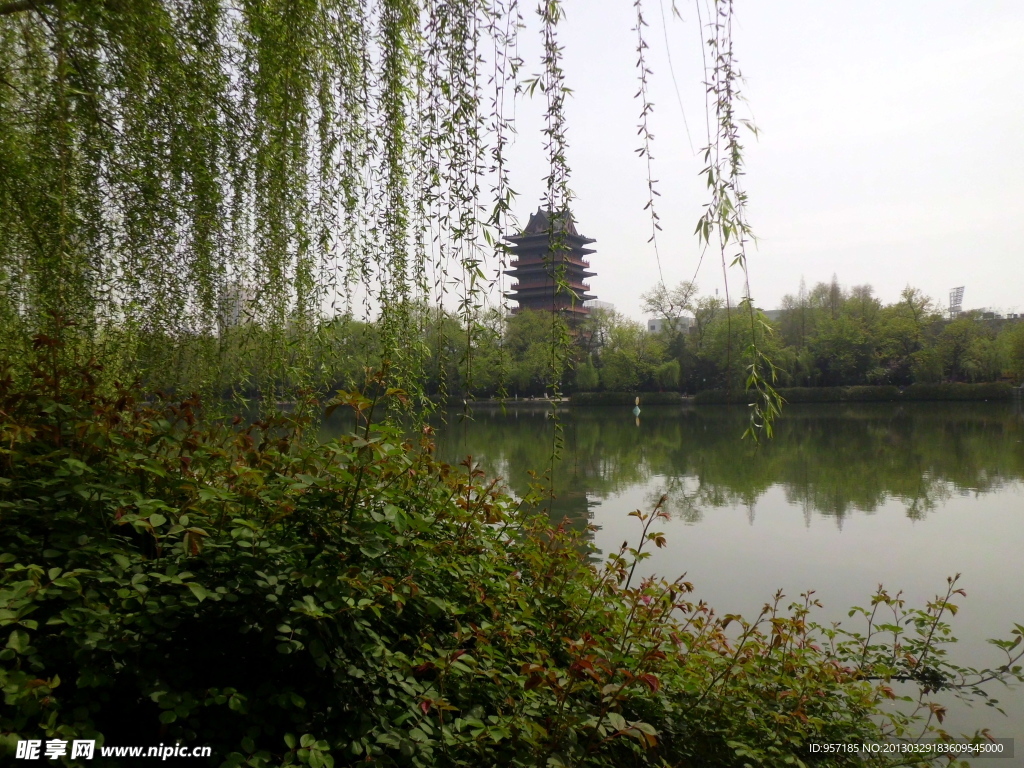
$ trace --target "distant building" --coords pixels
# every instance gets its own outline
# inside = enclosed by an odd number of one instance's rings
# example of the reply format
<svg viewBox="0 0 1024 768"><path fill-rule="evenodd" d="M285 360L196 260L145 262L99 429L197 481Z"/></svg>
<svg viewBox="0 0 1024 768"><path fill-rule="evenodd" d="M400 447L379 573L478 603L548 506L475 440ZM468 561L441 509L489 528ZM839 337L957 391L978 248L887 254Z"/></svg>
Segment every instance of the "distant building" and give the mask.
<svg viewBox="0 0 1024 768"><path fill-rule="evenodd" d="M672 326L670 322L667 318L649 318L647 321L647 331L650 333L658 333ZM687 316L682 316L675 321L677 329L684 332L688 332L694 322L694 318Z"/></svg>
<svg viewBox="0 0 1024 768"><path fill-rule="evenodd" d="M596 273L588 271L590 264L585 256L595 252L585 246L596 241L579 234L570 212L565 212L554 215L540 208L530 218L524 230L518 235L504 238L511 244L512 259L509 270L504 273L516 280L507 295L519 305L512 313L525 309L553 311L567 314L572 321L581 319L590 313L587 304L597 298L588 293L590 286L585 280ZM560 274L565 285L556 285Z"/></svg>
<svg viewBox="0 0 1024 768"><path fill-rule="evenodd" d="M599 309L608 312L612 312L616 309L614 303L593 299L584 302L584 307L590 310Z"/></svg>

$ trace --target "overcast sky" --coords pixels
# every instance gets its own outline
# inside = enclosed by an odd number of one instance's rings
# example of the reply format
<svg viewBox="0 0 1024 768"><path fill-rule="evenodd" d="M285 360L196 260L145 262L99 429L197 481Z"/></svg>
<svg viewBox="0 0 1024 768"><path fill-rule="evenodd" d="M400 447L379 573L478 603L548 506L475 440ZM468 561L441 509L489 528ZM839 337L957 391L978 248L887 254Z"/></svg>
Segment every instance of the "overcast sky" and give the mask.
<svg viewBox="0 0 1024 768"><path fill-rule="evenodd" d="M884 302L893 302L909 282L946 306L950 287L966 285L965 306L1024 312L1024 2L911 0L737 0L736 54L744 75L748 108L762 135L747 142L748 215L760 242L750 254L752 294L760 307L773 308L805 278L808 288L835 275L846 286L870 283ZM660 280L645 206L646 170L634 151L639 147L634 12L630 0L564 0L567 14L561 29L567 85L575 91L567 107L575 216L581 233L596 239L591 291L634 318L641 318L640 295ZM700 32L694 4L679 3L683 21L671 17L671 0L644 0L652 84L655 171L663 229L659 237L662 273L668 285L696 276L704 294L724 286L720 257L709 251L698 271L699 246L693 231L706 199L698 152L707 143ZM517 212L523 224L542 198L546 171L539 116L541 103L519 104L512 182L519 195ZM532 17L520 48L530 71L535 71L539 35ZM729 291L739 294L742 276L731 270ZM679 97L668 64L670 49Z"/></svg>

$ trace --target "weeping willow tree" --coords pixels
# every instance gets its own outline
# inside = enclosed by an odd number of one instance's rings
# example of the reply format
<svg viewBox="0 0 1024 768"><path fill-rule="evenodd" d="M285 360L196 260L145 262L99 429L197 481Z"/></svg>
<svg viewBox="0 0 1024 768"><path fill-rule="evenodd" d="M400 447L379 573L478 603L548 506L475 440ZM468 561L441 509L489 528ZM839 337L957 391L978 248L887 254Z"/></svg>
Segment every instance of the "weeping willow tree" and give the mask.
<svg viewBox="0 0 1024 768"><path fill-rule="evenodd" d="M74 354L94 356L121 370L144 361L159 375L203 381L239 336L231 327L244 326L261 341L248 345L250 373L270 379L284 366L308 371L320 318L363 307L379 313L385 348L396 377L411 375L424 351L407 342L417 303L440 306L449 291L466 314L479 302L486 227L504 228L509 199L503 154L509 128L503 114L516 84L515 38L522 20L514 2L363 0L177 0L173 1L41 0L0 4L0 308L4 354L11 361L37 332L62 338ZM489 215L483 215L482 179L495 180ZM486 94L481 74L484 62L496 71Z"/></svg>
<svg viewBox="0 0 1024 768"><path fill-rule="evenodd" d="M332 367L324 321L358 312L376 317L380 355L395 382L413 388L429 354L420 325L445 312L458 314L471 353L480 308L505 267L501 236L514 225L506 152L513 133L512 106L519 93L540 91L546 103L547 208L565 210L570 203L559 0L544 0L524 11L515 0L18 0L0 4L0 356L15 368L34 338L59 339L61 354L101 361L109 375L197 387L243 382L264 392L317 380L317 371ZM720 53L730 34L731 2L715 0L709 24L709 89L715 94L715 203L701 232L716 228L736 243L736 205L743 205L728 185L740 173L732 137L733 63ZM543 38L540 61L526 67L517 52L526 12L534 12ZM636 1L643 126L648 114L641 1ZM568 337L552 341L552 380L565 367Z"/></svg>

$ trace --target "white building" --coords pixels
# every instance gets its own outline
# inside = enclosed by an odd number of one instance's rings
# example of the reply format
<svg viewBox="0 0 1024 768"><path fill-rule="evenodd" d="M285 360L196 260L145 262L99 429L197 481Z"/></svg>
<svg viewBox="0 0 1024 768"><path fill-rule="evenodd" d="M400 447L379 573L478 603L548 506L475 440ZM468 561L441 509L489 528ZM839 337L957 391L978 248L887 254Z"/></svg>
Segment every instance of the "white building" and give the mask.
<svg viewBox="0 0 1024 768"><path fill-rule="evenodd" d="M664 318L649 318L646 323L646 328L649 333L658 333L670 327L670 323L668 319ZM694 317L682 316L676 320L676 326L680 332L688 332L694 321Z"/></svg>

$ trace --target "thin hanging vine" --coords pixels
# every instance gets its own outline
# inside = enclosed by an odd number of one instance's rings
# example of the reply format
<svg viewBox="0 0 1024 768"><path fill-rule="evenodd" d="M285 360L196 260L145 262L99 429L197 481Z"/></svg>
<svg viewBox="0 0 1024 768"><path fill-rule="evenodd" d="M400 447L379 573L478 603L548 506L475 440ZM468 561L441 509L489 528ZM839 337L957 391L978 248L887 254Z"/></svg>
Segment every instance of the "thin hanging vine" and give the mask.
<svg viewBox="0 0 1024 768"><path fill-rule="evenodd" d="M707 35L706 44L711 63L706 66L706 90L709 116L708 141L703 154L705 165L703 172L712 197L694 231L706 245L715 244L720 254L725 283L730 365L732 356L731 305L728 282L728 268L737 266L742 270L744 292L739 305L749 318L751 339L744 352L746 357L745 388L752 396L748 426L744 435L757 443L762 435L772 437L774 420L780 415L783 401L774 386L777 369L758 340L772 331L759 317L750 294L747 247L754 237L746 215L747 196L741 184L744 173L743 146L740 139L741 129L746 128L756 135L756 126L750 120L737 117L735 110L742 97L739 87L742 77L735 58L733 46L734 5L732 0L714 0L709 21L704 25Z"/></svg>
<svg viewBox="0 0 1024 768"><path fill-rule="evenodd" d="M545 207L550 213L550 263L555 292L575 297L562 264L571 200L561 26L565 12L559 0L540 0L535 8L542 41L538 75L526 78L517 43L525 22L517 0L142 0L113 7L105 0L0 2L0 360L17 374L36 333L61 338L63 355L101 361L110 380L140 378L149 386L200 390L276 402L301 389L360 384L359 374L347 369L348 334L364 319L364 345L420 408L473 388L475 354L504 322L506 244L516 222L508 159L517 96L538 90L544 99ZM731 44L732 4L719 0L708 46L714 60L708 86L718 130L708 149L712 202L702 222L705 243L716 230L722 249L738 247L735 263L745 268L747 239L733 103L738 99ZM635 0L643 158L648 166L648 202L654 239L658 231L643 7ZM751 424L769 426L778 407L770 385L771 364L760 353L755 332L749 383L758 395ZM557 399L571 358L573 338L554 313L546 383ZM486 315L496 290L497 318ZM423 388L427 369L437 390Z"/></svg>

